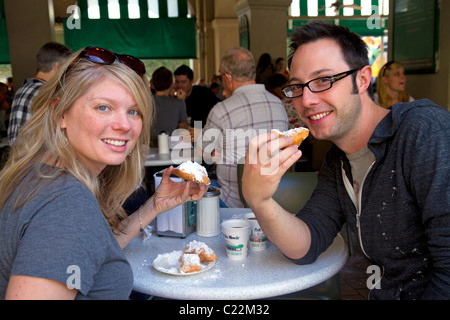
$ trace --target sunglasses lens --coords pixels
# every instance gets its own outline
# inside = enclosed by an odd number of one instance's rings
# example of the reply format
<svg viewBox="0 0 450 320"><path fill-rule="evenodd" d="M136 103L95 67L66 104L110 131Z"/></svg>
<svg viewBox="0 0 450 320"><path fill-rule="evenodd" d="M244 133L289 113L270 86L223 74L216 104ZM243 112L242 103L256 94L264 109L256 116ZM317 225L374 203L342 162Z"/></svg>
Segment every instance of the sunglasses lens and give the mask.
<svg viewBox="0 0 450 320"><path fill-rule="evenodd" d="M126 55L117 55L113 52L106 49L95 47L88 47L79 55L94 63L104 64L108 65L114 63L117 56L120 62L124 64L133 70L140 75L144 75L146 72L144 63L140 60L132 56Z"/></svg>
<svg viewBox="0 0 450 320"><path fill-rule="evenodd" d="M123 63L132 69L139 74L143 75L144 73L145 75L146 71L144 63L140 60L132 56L126 55L120 55L120 59L121 59Z"/></svg>
<svg viewBox="0 0 450 320"><path fill-rule="evenodd" d="M115 54L107 50L100 48L90 47L85 49L84 57L88 59L90 61L103 64L112 64L115 60Z"/></svg>

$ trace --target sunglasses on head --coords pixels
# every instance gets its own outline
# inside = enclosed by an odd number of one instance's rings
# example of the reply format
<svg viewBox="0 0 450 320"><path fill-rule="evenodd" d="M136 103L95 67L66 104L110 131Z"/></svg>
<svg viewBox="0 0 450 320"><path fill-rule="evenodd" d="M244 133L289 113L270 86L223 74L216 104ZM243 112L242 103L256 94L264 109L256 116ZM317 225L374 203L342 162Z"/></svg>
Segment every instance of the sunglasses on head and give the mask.
<svg viewBox="0 0 450 320"><path fill-rule="evenodd" d="M387 68L395 62L395 60L394 62L393 60L388 62L381 68L383 69L382 76L384 76Z"/></svg>
<svg viewBox="0 0 450 320"><path fill-rule="evenodd" d="M143 62L137 58L129 55L121 54L117 54L107 49L96 47L86 47L81 53L80 51L79 57L84 58L92 62L100 64L109 65L114 63L117 58L120 63L125 65L133 70L140 75L144 75L146 73L145 66Z"/></svg>

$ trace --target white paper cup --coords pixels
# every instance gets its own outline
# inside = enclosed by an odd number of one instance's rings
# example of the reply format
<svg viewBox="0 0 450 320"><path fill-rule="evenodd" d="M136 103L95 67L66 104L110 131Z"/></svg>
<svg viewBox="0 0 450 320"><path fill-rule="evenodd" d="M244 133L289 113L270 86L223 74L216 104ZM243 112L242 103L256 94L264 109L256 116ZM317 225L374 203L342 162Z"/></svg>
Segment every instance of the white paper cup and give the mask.
<svg viewBox="0 0 450 320"><path fill-rule="evenodd" d="M168 154L169 152L169 136L165 134L162 134L158 135L158 150L159 154Z"/></svg>
<svg viewBox="0 0 450 320"><path fill-rule="evenodd" d="M224 235L226 245L227 257L232 260L242 260L246 258L248 249L248 243L250 235L250 222L244 219L233 219L222 222L222 231Z"/></svg>
<svg viewBox="0 0 450 320"><path fill-rule="evenodd" d="M249 241L249 246L250 250L255 251L261 251L265 250L267 246L268 240L262 229L259 224L253 212L248 213L244 214L243 218L249 221L251 225L251 231Z"/></svg>

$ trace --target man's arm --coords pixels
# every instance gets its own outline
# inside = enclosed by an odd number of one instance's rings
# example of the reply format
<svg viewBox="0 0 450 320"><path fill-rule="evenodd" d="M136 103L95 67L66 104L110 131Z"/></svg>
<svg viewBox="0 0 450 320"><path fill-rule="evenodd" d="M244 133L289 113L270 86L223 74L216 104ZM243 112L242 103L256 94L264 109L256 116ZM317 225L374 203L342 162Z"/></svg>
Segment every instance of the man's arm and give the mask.
<svg viewBox="0 0 450 320"><path fill-rule="evenodd" d="M311 235L308 227L304 222L282 208L272 197L276 190L283 174L301 157L301 153L296 146L288 146L291 139L284 137L277 140L273 134L262 134L252 139L249 144L242 180L243 195L255 214L264 232L272 243L276 246L288 257L292 259L300 259L308 252L311 242Z"/></svg>

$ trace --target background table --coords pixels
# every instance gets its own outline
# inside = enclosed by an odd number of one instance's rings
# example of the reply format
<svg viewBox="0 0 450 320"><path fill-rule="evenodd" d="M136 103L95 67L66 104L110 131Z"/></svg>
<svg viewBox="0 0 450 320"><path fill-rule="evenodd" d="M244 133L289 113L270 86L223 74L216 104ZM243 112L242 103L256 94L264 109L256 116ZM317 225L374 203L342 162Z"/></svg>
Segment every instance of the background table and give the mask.
<svg viewBox="0 0 450 320"><path fill-rule="evenodd" d="M226 255L224 238L222 234L215 237L200 237L193 233L184 239L176 238L152 236L144 242L140 235L124 248L124 252L132 267L134 275L134 290L140 292L155 296L176 299L201 299L205 300L222 299L256 299L273 297L294 292L308 288L320 283L331 277L339 271L347 260L347 248L342 237L338 235L331 246L313 264L300 266L295 264L283 255L273 244L269 244L266 250L260 252L248 251L247 259L240 261L229 260ZM213 268L204 272L188 276L179 276L162 273L152 268L152 263L158 254L167 253L177 250L183 250L186 244L193 240L202 241L212 248L218 257L216 264ZM228 209L220 208L221 220L228 219L233 216L242 214L250 211L250 209Z"/></svg>
<svg viewBox="0 0 450 320"><path fill-rule="evenodd" d="M194 159L194 149L180 149L170 150L168 154L162 154L158 153L158 148L150 148L150 151L146 158L145 165L146 167L163 166L178 165L185 161L192 160Z"/></svg>

